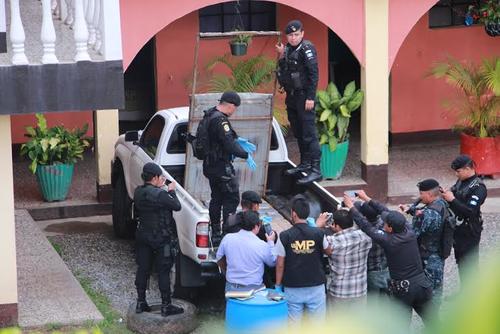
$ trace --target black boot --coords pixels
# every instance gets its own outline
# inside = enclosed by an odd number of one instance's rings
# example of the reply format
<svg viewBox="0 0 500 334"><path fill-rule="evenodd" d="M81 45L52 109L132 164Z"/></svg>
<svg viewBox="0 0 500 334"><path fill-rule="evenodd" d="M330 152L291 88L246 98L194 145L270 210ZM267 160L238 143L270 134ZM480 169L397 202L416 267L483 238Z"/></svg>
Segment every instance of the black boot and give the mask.
<svg viewBox="0 0 500 334"><path fill-rule="evenodd" d="M212 244L214 247L218 247L223 237L223 234L221 229L220 226L216 226L214 225L216 224L212 225L211 234L211 238Z"/></svg>
<svg viewBox="0 0 500 334"><path fill-rule="evenodd" d="M285 176L293 176L303 172L307 172L310 170L311 166L311 162L307 160L303 160L297 167L286 170L284 173Z"/></svg>
<svg viewBox="0 0 500 334"><path fill-rule="evenodd" d="M299 185L306 185L313 182L321 181L322 177L320 167L320 160L312 160L311 167L309 171L307 173L308 175L298 180L297 183Z"/></svg>
<svg viewBox="0 0 500 334"><path fill-rule="evenodd" d="M162 304L161 307L161 316L166 317L171 315L182 314L184 311L184 309L180 307L174 305L170 303L171 304Z"/></svg>
<svg viewBox="0 0 500 334"><path fill-rule="evenodd" d="M151 310L150 306L147 304L146 300L139 300L138 298L135 311L137 313L150 312Z"/></svg>

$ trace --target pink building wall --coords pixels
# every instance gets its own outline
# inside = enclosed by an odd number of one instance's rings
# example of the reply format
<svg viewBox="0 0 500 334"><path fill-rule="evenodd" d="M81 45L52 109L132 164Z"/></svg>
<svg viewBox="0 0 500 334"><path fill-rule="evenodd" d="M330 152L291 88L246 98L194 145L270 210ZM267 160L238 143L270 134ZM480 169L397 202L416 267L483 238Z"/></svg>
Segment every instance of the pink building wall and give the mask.
<svg viewBox="0 0 500 334"><path fill-rule="evenodd" d="M479 62L482 58L500 55L500 44L498 38L489 37L484 31L484 27L480 25L472 27L457 27L434 29L428 29L428 14L424 14L409 33L395 58L391 73L391 120L390 129L392 133L400 133L447 129L454 125L455 117L442 107L442 101L447 98L453 97L455 90L448 86L444 81L425 76L434 62L444 60L448 54L460 60L470 60Z"/></svg>

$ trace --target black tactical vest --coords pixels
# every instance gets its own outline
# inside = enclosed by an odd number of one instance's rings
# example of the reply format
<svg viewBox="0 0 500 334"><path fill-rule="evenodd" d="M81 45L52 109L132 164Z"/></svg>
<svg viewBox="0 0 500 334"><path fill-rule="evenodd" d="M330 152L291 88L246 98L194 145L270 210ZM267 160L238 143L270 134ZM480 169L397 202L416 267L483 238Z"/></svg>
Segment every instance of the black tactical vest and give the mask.
<svg viewBox="0 0 500 334"><path fill-rule="evenodd" d="M324 234L320 229L303 224L296 224L291 228L281 233L280 238L286 252L284 273L283 280L284 287L309 287L324 284L326 280L323 263L323 244Z"/></svg>

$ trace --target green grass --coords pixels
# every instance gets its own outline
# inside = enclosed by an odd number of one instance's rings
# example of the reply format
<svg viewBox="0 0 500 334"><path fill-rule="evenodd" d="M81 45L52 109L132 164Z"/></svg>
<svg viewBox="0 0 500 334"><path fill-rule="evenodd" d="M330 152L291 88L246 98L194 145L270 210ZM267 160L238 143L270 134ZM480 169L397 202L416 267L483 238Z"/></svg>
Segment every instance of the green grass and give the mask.
<svg viewBox="0 0 500 334"><path fill-rule="evenodd" d="M62 253L61 246L57 243L53 241L49 240L50 243L54 249L59 255L60 256L62 257Z"/></svg>

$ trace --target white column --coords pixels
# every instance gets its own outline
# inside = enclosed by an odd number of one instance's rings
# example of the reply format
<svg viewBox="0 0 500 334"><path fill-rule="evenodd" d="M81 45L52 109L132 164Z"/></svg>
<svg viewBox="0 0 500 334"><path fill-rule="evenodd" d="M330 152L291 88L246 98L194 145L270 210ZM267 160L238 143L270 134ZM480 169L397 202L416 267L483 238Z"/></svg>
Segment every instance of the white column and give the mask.
<svg viewBox="0 0 500 334"><path fill-rule="evenodd" d="M75 20L73 28L74 32L74 36L76 48L76 54L74 59L76 62L81 61L90 61L90 57L88 53L87 47L87 43L89 35L84 15L84 9L82 0L74 0L74 20Z"/></svg>
<svg viewBox="0 0 500 334"><path fill-rule="evenodd" d="M361 84L365 94L365 97L362 109L361 128L361 160L367 165L383 165L388 164L389 101L389 55L388 51L389 33L388 12L389 14L389 0L365 0L365 65L361 70Z"/></svg>
<svg viewBox="0 0 500 334"><path fill-rule="evenodd" d="M96 110L95 113L95 150L98 175L97 176L97 182L99 186L107 185L111 185L111 162L114 156L114 145L119 135L119 110Z"/></svg>
<svg viewBox="0 0 500 334"><path fill-rule="evenodd" d="M11 60L14 65L21 65L28 64L28 60L25 54L24 41L25 43L25 35L23 26L20 14L19 4L19 0L10 0L11 22L10 28L9 35L11 41L12 49L12 58Z"/></svg>
<svg viewBox="0 0 500 334"><path fill-rule="evenodd" d="M122 44L121 37L120 14L120 0L103 0L101 3L101 9L103 18L102 33L102 41L103 45L102 50L105 60L122 60Z"/></svg>
<svg viewBox="0 0 500 334"><path fill-rule="evenodd" d="M58 60L55 54L55 50L56 36L52 17L51 12L51 0L42 0L42 8L43 14L41 34L41 40L43 45L43 49L42 64L49 64L58 63Z"/></svg>
<svg viewBox="0 0 500 334"><path fill-rule="evenodd" d="M93 21L93 25L95 29L95 37L94 50L99 51L99 50L101 46L101 30L100 19L101 9L100 11L101 5L101 0L95 0L95 4Z"/></svg>
<svg viewBox="0 0 500 334"><path fill-rule="evenodd" d="M86 20L89 33L88 44L89 45L93 46L95 43L96 34L94 24L94 14L95 8L94 3L95 5L95 0L88 0L88 2L86 10Z"/></svg>
<svg viewBox="0 0 500 334"><path fill-rule="evenodd" d="M1 256L0 265L0 304L14 304L18 303L17 285L17 268L16 253L15 230L15 217L14 213L12 151L10 115L0 115L0 154L4 163L0 171L0 183L3 185L0 188L0 252Z"/></svg>

